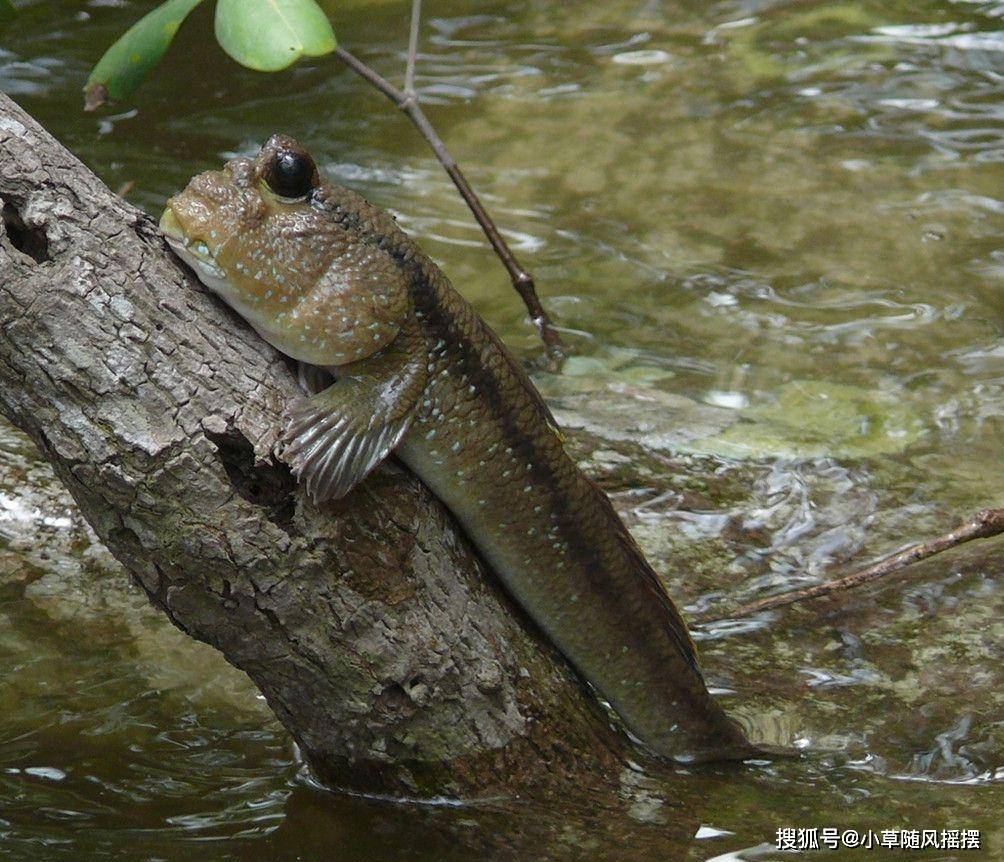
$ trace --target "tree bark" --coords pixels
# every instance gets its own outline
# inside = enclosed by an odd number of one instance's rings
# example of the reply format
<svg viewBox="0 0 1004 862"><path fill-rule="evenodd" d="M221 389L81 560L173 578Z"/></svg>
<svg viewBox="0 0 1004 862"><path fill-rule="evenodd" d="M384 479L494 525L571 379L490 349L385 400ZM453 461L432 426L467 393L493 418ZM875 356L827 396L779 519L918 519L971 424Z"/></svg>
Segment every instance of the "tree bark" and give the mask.
<svg viewBox="0 0 1004 862"><path fill-rule="evenodd" d="M560 657L532 631L479 563L438 502L404 468L388 463L345 500L319 507L310 504L272 452L284 407L297 391L294 376L282 358L209 294L170 256L152 220L116 196L13 102L0 94L0 410L35 441L100 537L152 600L184 632L215 647L254 680L323 783L359 792L469 797L508 791L614 767L625 755L624 743Z"/></svg>

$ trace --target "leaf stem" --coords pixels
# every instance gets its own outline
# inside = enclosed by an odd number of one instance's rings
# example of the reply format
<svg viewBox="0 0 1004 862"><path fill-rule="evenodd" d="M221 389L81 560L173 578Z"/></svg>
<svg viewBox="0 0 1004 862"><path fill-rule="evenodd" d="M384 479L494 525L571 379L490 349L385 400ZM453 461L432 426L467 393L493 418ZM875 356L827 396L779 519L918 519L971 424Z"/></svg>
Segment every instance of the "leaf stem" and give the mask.
<svg viewBox="0 0 1004 862"><path fill-rule="evenodd" d="M414 84L415 72L417 61L418 40L421 15L421 0L413 0L406 71L404 90L404 94L417 98Z"/></svg>
<svg viewBox="0 0 1004 862"><path fill-rule="evenodd" d="M419 105L414 93L402 92L368 65L340 46L334 53L347 66L385 96L407 115L430 146L470 209L506 270L515 289L522 299L544 343L552 366L557 367L566 354L564 343L538 298L533 277L518 261L463 173Z"/></svg>

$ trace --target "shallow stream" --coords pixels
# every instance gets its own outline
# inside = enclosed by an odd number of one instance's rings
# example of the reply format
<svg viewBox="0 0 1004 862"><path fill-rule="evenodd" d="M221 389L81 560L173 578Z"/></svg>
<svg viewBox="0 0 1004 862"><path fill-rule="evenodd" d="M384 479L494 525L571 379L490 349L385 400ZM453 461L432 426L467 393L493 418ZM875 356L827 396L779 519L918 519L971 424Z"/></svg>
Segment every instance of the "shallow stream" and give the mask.
<svg viewBox="0 0 1004 862"><path fill-rule="evenodd" d="M677 598L692 614L842 574L910 541L941 533L982 507L1004 501L1004 5L996 0L898 0L838 2L605 0L427 0L418 82L428 112L528 267L576 354L560 375L535 373L585 467L606 487ZM626 769L612 798L554 803L490 799L458 807L393 804L322 792L304 776L290 741L246 679L205 647L188 642L132 591L29 443L7 426L0 427L0 852L8 860L477 859L530 858L782 860L770 847L778 828L981 830L983 851L910 851L914 859L1004 859L1004 540L967 546L869 590L695 631L709 678L756 737L807 750L804 763L679 773L666 780ZM84 115L79 90L102 50L152 3L36 0L0 36L0 89L12 95L109 184L152 213L193 174L282 130L303 140L330 174L393 211L522 359L534 364L540 350L520 304L446 177L403 117L330 58L267 77L237 67L214 45L209 8L197 10L153 79L127 104ZM407 0L328 0L340 42L389 77L401 79ZM904 850L844 848L821 858L902 858Z"/></svg>

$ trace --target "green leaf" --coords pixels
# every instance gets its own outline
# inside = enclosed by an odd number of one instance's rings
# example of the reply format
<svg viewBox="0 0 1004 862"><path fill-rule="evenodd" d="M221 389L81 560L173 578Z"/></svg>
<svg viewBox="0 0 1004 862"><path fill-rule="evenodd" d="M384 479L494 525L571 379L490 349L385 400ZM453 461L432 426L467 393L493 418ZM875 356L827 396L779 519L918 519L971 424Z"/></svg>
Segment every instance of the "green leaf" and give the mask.
<svg viewBox="0 0 1004 862"><path fill-rule="evenodd" d="M218 0L215 19L216 38L224 51L240 64L259 71L276 71L286 68L303 56L320 56L331 52L338 46L329 19L314 0Z"/></svg>
<svg viewBox="0 0 1004 862"><path fill-rule="evenodd" d="M3 23L12 19L16 13L16 9L9 0L0 0L0 23Z"/></svg>
<svg viewBox="0 0 1004 862"><path fill-rule="evenodd" d="M166 0L125 32L105 53L92 71L85 86L85 110L92 110L110 100L124 99L133 93L163 56L185 18L203 0Z"/></svg>

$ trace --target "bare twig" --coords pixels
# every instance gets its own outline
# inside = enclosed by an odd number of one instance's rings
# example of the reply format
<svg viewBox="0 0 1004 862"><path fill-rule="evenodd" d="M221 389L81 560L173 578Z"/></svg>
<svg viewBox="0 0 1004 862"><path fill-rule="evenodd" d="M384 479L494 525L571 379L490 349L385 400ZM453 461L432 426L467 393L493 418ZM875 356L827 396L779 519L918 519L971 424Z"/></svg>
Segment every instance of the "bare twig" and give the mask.
<svg viewBox="0 0 1004 862"><path fill-rule="evenodd" d="M405 80L404 93L410 97L416 97L416 92L414 84L415 72L417 61L418 40L421 14L421 0L412 0L412 12L409 37L409 44Z"/></svg>
<svg viewBox="0 0 1004 862"><path fill-rule="evenodd" d="M704 614L695 618L694 622L704 623L749 616L762 611L784 606L850 589L894 573L905 567L975 539L988 538L1004 533L1004 508L983 509L974 518L952 531L929 541L915 544L850 575L803 589L788 592L747 604L719 615Z"/></svg>
<svg viewBox="0 0 1004 862"><path fill-rule="evenodd" d="M430 146L477 220L495 252L505 267L516 290L522 299L546 347L550 360L557 365L565 355L564 343L538 298L533 277L518 261L454 159L422 110L414 94L401 91L369 66L343 48L338 48L335 55L352 70L384 95L409 117ZM413 15L413 32L417 26ZM409 66L413 65L409 51Z"/></svg>

